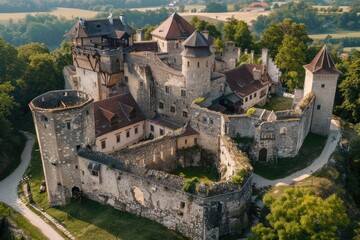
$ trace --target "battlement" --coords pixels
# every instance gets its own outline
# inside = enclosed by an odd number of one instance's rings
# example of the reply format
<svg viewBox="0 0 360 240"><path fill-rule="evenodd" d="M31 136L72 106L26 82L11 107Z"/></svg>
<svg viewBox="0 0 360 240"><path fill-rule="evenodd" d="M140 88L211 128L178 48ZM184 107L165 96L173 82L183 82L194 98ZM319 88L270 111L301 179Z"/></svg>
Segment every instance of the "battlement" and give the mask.
<svg viewBox="0 0 360 240"><path fill-rule="evenodd" d="M54 90L56 91L51 91L43 94L37 97L31 101L29 105L32 110L42 110L55 111L59 110L75 108L84 106L88 103L94 101L89 95L82 91L74 90Z"/></svg>

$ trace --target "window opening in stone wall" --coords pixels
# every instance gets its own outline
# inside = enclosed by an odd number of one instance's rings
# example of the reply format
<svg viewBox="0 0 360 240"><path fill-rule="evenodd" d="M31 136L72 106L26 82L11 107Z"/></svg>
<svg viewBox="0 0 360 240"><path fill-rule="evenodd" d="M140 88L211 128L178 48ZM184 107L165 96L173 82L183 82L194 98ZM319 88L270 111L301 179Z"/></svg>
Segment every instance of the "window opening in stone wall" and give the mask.
<svg viewBox="0 0 360 240"><path fill-rule="evenodd" d="M213 119L210 119L209 123L210 121L210 125L211 124L215 123L213 121Z"/></svg>
<svg viewBox="0 0 360 240"><path fill-rule="evenodd" d="M180 203L180 207L181 209L185 208L185 202L181 201Z"/></svg>
<svg viewBox="0 0 360 240"><path fill-rule="evenodd" d="M287 128L285 127L281 127L280 130L280 134L282 135L286 135L287 131Z"/></svg>
<svg viewBox="0 0 360 240"><path fill-rule="evenodd" d="M116 134L116 142L119 143L121 139L120 137L120 133L118 134Z"/></svg>
<svg viewBox="0 0 360 240"><path fill-rule="evenodd" d="M159 130L160 135L164 135L164 130L162 129Z"/></svg>
<svg viewBox="0 0 360 240"><path fill-rule="evenodd" d="M248 97L246 97L245 100L246 103L248 101Z"/></svg>
<svg viewBox="0 0 360 240"><path fill-rule="evenodd" d="M159 102L159 109L164 109L164 104L161 102Z"/></svg>
<svg viewBox="0 0 360 240"><path fill-rule="evenodd" d="M203 123L207 123L207 118L205 117L203 117Z"/></svg>
<svg viewBox="0 0 360 240"><path fill-rule="evenodd" d="M143 88L143 82L140 82L140 88Z"/></svg>
<svg viewBox="0 0 360 240"><path fill-rule="evenodd" d="M188 117L188 113L185 111L183 111L182 114L184 118L187 118Z"/></svg>
<svg viewBox="0 0 360 240"><path fill-rule="evenodd" d="M176 43L176 48L179 48L179 43Z"/></svg>
<svg viewBox="0 0 360 240"><path fill-rule="evenodd" d="M200 67L200 63L198 61L197 66L199 69Z"/></svg>
<svg viewBox="0 0 360 240"><path fill-rule="evenodd" d="M150 131L153 132L154 132L154 125L150 125Z"/></svg>
<svg viewBox="0 0 360 240"><path fill-rule="evenodd" d="M106 147L106 140L104 139L102 140L101 141L101 149L105 149Z"/></svg>
<svg viewBox="0 0 360 240"><path fill-rule="evenodd" d="M165 86L165 93L170 93L170 87L169 86Z"/></svg>
<svg viewBox="0 0 360 240"><path fill-rule="evenodd" d="M173 113L175 113L175 107L173 106L170 107L170 112Z"/></svg>
<svg viewBox="0 0 360 240"><path fill-rule="evenodd" d="M317 110L320 110L321 109L321 105L317 105Z"/></svg>
<svg viewBox="0 0 360 240"><path fill-rule="evenodd" d="M325 88L325 84L321 84L321 88Z"/></svg>
<svg viewBox="0 0 360 240"><path fill-rule="evenodd" d="M93 176L99 176L99 172L94 170L92 170L91 173Z"/></svg>
<svg viewBox="0 0 360 240"><path fill-rule="evenodd" d="M208 67L208 61L206 61L206 67Z"/></svg>
<svg viewBox="0 0 360 240"><path fill-rule="evenodd" d="M66 123L66 127L69 131L71 128L71 123L72 122L68 121Z"/></svg>
<svg viewBox="0 0 360 240"><path fill-rule="evenodd" d="M254 98L258 97L257 96L257 93L254 93Z"/></svg>
<svg viewBox="0 0 360 240"><path fill-rule="evenodd" d="M135 134L138 134L138 127L135 127L134 130Z"/></svg>
<svg viewBox="0 0 360 240"><path fill-rule="evenodd" d="M186 138L185 140L185 145L186 145L188 141L187 140Z"/></svg>
<svg viewBox="0 0 360 240"><path fill-rule="evenodd" d="M124 81L126 83L128 83L128 78L129 77L125 76Z"/></svg>
<svg viewBox="0 0 360 240"><path fill-rule="evenodd" d="M186 97L186 90L182 89L181 90L181 95L182 97Z"/></svg>
<svg viewBox="0 0 360 240"><path fill-rule="evenodd" d="M75 165L75 169L78 169L78 165Z"/></svg>
<svg viewBox="0 0 360 240"><path fill-rule="evenodd" d="M250 101L252 99L252 95L250 95Z"/></svg>
<svg viewBox="0 0 360 240"><path fill-rule="evenodd" d="M197 145L197 138L194 138L194 145Z"/></svg>
<svg viewBox="0 0 360 240"><path fill-rule="evenodd" d="M77 145L76 148L77 151L79 151L81 147L81 145Z"/></svg>
<svg viewBox="0 0 360 240"><path fill-rule="evenodd" d="M48 122L48 118L46 116L42 115L41 117L41 121L46 122Z"/></svg>
<svg viewBox="0 0 360 240"><path fill-rule="evenodd" d="M222 92L223 90L223 85L221 83L219 86L219 92Z"/></svg>
<svg viewBox="0 0 360 240"><path fill-rule="evenodd" d="M187 61L187 67L190 67L190 63L191 62Z"/></svg>
<svg viewBox="0 0 360 240"><path fill-rule="evenodd" d="M129 138L130 136L130 131L128 129L126 132L126 138Z"/></svg>

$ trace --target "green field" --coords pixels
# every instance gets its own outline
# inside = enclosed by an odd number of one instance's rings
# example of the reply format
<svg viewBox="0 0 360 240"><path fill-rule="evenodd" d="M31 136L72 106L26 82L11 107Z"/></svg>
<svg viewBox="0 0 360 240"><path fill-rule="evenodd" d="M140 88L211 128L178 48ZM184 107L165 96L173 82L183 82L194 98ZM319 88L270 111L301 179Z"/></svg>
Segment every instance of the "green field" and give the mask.
<svg viewBox="0 0 360 240"><path fill-rule="evenodd" d="M263 106L256 105L255 107L258 108L263 108L272 111L279 111L291 109L293 101L293 98L285 97L280 96L272 95L268 102Z"/></svg>
<svg viewBox="0 0 360 240"><path fill-rule="evenodd" d="M102 204L83 198L81 202L74 201L63 207L53 208L49 207L46 193L39 193L39 189L41 182L44 178L38 145L36 144L33 150L31 164L26 175L32 175L31 185L34 201L48 213L64 225L76 239L96 240L101 239L114 239L131 240L136 239L140 240L173 239L187 239L183 236L175 231L170 230L156 222L122 211L117 210L110 206Z"/></svg>

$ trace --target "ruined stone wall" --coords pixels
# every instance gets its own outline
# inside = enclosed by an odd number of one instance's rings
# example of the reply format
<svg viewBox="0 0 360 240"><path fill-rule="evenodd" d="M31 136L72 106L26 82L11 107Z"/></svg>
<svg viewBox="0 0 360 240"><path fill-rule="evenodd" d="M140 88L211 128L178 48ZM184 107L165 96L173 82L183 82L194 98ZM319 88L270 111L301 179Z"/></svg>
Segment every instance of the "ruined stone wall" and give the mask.
<svg viewBox="0 0 360 240"><path fill-rule="evenodd" d="M85 92L91 96L95 101L101 100L100 92L99 90L100 84L99 77L99 73L94 71L79 67L76 67L76 71L78 76L78 89Z"/></svg>
<svg viewBox="0 0 360 240"><path fill-rule="evenodd" d="M219 166L221 177L221 179L226 180L230 180L232 176L237 174L241 169L245 169L247 171L251 171L252 167L246 155L239 150L234 142L227 136L223 135L220 139L220 149Z"/></svg>
<svg viewBox="0 0 360 240"><path fill-rule="evenodd" d="M42 159L43 166L49 199L50 205L63 205L68 202L71 196L71 190L74 186L81 187L76 153L78 148L88 145L93 145L95 140L94 119L92 99L86 94L81 91L54 91L43 94L33 100L30 104L33 116ZM70 106L63 107L57 103L61 100Z"/></svg>
<svg viewBox="0 0 360 240"><path fill-rule="evenodd" d="M227 115L228 120L229 120L227 124L227 134L232 138L236 137L239 133L241 137L245 137L254 138L255 130L255 126L259 124L260 120L244 114L241 115Z"/></svg>
<svg viewBox="0 0 360 240"><path fill-rule="evenodd" d="M206 108L201 107L193 102L189 110L189 115L191 119L190 122L192 128L196 130L199 134L198 140L198 144L202 147L213 152L214 153L218 153L220 145L220 137L222 130L224 124L222 120L222 114L218 112L212 111Z"/></svg>
<svg viewBox="0 0 360 240"><path fill-rule="evenodd" d="M174 136L165 136L149 141L144 142L116 152L111 154L119 158L129 159L133 163L142 165L149 169L156 169L170 172L178 167L177 154L176 156L177 141Z"/></svg>

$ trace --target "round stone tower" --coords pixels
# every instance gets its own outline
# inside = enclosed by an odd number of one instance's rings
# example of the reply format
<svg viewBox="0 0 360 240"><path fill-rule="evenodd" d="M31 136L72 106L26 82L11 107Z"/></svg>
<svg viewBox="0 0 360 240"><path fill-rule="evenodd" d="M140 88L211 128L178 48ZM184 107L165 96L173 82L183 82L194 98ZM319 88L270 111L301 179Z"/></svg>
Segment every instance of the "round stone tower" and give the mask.
<svg viewBox="0 0 360 240"><path fill-rule="evenodd" d="M84 92L76 90L59 90L45 93L37 97L30 102L29 106L32 112L35 127L41 155L49 200L51 206L66 204L74 194L78 194L81 189L80 173L78 169L78 163L77 150L82 147L91 147L95 141L95 132L93 106L93 100L89 95Z"/></svg>
<svg viewBox="0 0 360 240"><path fill-rule="evenodd" d="M337 84L337 80L341 72L336 69L334 62L329 51L325 45L312 61L310 64L304 66L306 73L304 87L304 97L310 92L312 92L316 95L312 118L311 125L311 132L325 136L329 134L331 118L332 114Z"/></svg>
<svg viewBox="0 0 360 240"><path fill-rule="evenodd" d="M189 98L195 99L205 95L210 92L210 84L212 68L213 59L213 55L210 49L210 45L208 40L196 29L193 34L187 39L183 42L184 49L181 54L182 56L182 72L185 78L186 88L188 93Z"/></svg>

